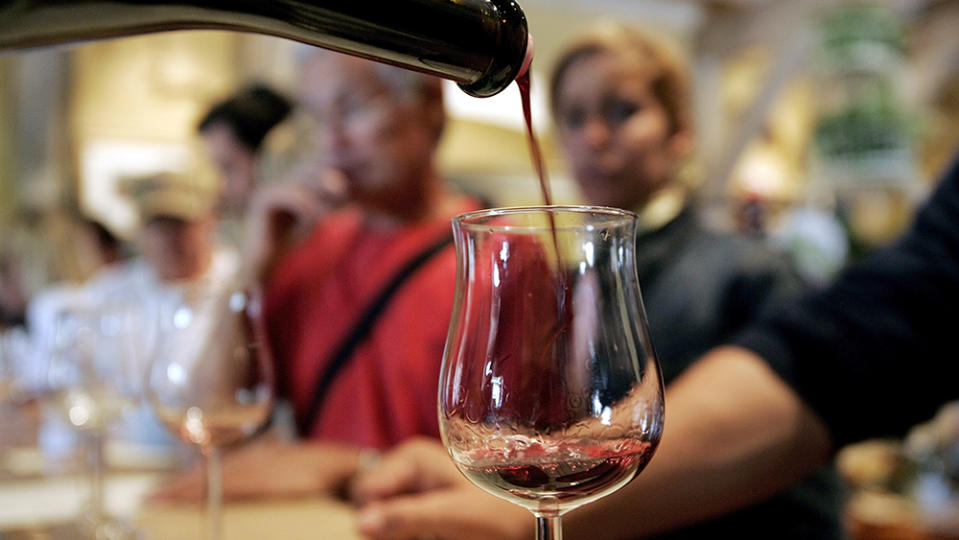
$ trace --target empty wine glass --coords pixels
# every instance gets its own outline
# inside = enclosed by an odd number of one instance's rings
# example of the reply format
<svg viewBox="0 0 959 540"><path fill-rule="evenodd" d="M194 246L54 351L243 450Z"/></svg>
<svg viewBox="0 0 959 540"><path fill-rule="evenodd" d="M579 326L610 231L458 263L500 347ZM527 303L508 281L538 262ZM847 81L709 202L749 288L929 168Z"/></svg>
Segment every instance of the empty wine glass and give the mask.
<svg viewBox="0 0 959 540"><path fill-rule="evenodd" d="M104 507L104 447L109 427L138 402L142 385L144 364L138 353L143 349L138 344L142 329L136 308L133 304L105 303L96 307L76 305L59 310L55 317L47 367L47 388L51 402L77 431L83 444L90 490L89 499L78 521L76 535L81 538L112 540L136 538L138 533L132 525L106 514Z"/></svg>
<svg viewBox="0 0 959 540"><path fill-rule="evenodd" d="M181 296L162 309L154 357L148 373L147 395L160 421L184 441L197 447L205 459L207 474L207 533L210 540L221 538L221 514L222 498L221 453L223 448L241 442L254 434L270 415L274 394L274 372L262 322L259 295L255 290L236 287L219 288L199 285L184 290Z"/></svg>
<svg viewBox="0 0 959 540"><path fill-rule="evenodd" d="M664 412L662 379L649 337L634 261L636 215L612 208L550 206L488 210L461 215L453 219L458 265L456 296L440 380L439 415L443 441L460 471L476 485L493 494L531 510L537 519L537 539L561 539L561 514L615 491L632 480L650 459L660 439Z"/></svg>

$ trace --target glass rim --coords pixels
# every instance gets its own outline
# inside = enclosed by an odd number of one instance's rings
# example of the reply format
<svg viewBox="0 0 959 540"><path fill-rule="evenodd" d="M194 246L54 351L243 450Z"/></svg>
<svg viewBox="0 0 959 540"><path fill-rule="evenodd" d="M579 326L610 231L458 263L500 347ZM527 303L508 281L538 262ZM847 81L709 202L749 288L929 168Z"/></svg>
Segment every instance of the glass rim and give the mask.
<svg viewBox="0 0 959 540"><path fill-rule="evenodd" d="M454 216L451 220L455 226L462 228L489 227L498 230L505 230L540 229L544 226L533 226L518 224L507 224L499 225L487 223L478 223L480 219L500 217L521 214L532 214L536 213L549 214L589 214L605 216L612 219L625 218L634 224L639 215L632 211L614 207L587 205L530 205L526 206L496 207L467 212ZM557 230L567 229L569 227L557 226Z"/></svg>

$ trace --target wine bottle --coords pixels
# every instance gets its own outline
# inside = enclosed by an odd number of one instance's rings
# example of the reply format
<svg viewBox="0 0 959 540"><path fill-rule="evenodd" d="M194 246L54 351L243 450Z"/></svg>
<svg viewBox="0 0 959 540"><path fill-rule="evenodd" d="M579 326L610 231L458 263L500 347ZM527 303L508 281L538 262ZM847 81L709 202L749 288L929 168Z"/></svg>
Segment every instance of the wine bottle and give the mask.
<svg viewBox="0 0 959 540"><path fill-rule="evenodd" d="M179 1L143 0L0 0L0 50L59 44L171 30L202 29L220 29L274 35L454 80L468 94L479 97L491 96L504 89L528 67L532 52L525 15L514 0L186 0Z"/></svg>

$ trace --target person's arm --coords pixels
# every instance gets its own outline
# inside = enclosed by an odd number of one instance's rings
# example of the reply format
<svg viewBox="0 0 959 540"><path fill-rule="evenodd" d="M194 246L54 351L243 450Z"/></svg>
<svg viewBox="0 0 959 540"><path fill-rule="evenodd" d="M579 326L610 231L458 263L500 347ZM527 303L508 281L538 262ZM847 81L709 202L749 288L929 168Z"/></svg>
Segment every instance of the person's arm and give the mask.
<svg viewBox="0 0 959 540"><path fill-rule="evenodd" d="M632 539L692 524L754 503L791 485L823 464L831 454L830 438L820 420L769 367L763 359L745 349L734 347L722 347L714 350L686 371L667 390L665 427L662 441L647 469L634 481L618 492L573 512L564 520L569 536L608 539Z"/></svg>
<svg viewBox="0 0 959 540"><path fill-rule="evenodd" d="M959 161L921 212L911 230L895 245L851 269L826 290L775 310L732 340L738 345L716 349L687 369L667 390L665 430L662 443L646 472L623 490L570 516L568 529L574 534L592 530L605 518L611 538L630 538L710 518L759 500L807 475L830 456L831 448L866 438L902 434L906 428L929 417L942 402L959 397L952 343L959 314Z"/></svg>
<svg viewBox="0 0 959 540"><path fill-rule="evenodd" d="M728 346L711 352L675 381L667 392L666 419L663 440L646 470L622 490L564 516L564 527L569 537L602 540L633 539L699 522L762 499L790 485L823 464L832 452L829 437L822 423L762 359L745 349ZM361 532L378 540L407 540L430 534L454 540L489 538L524 540L532 537L532 516L527 511L479 490L459 475L440 443L417 441L388 454L380 465L355 479L354 492L365 505L360 514Z"/></svg>
<svg viewBox="0 0 959 540"><path fill-rule="evenodd" d="M778 311L734 340L745 347L721 347L695 363L668 388L663 441L647 470L621 491L569 515L569 535L605 539L633 538L707 519L758 500L788 486L814 470L830 456L832 447L864 438L896 434L929 417L943 402L959 397L954 349L955 321L959 320L959 165L958 161L906 236L894 246L851 270L829 289ZM474 512L461 500L447 508L430 507L431 516L426 516L405 498L403 509L391 507L389 499L375 506L377 524L399 523L407 533L418 523L431 523L426 532L450 537L440 526L471 517L473 523L504 521L508 514ZM370 534L375 538L416 538L388 535ZM431 467L450 467L436 460ZM462 494L467 486L451 487Z"/></svg>

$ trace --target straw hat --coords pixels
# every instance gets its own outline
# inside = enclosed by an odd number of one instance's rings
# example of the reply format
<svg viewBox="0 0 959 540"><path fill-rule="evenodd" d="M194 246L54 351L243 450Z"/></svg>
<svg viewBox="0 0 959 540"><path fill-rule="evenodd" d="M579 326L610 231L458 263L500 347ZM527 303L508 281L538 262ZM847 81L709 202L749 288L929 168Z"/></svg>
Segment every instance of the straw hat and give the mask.
<svg viewBox="0 0 959 540"><path fill-rule="evenodd" d="M163 217L179 219L185 221L195 221L213 214L217 196L214 186L195 178L172 172L162 172L128 179L123 182L123 190L132 200L137 209L141 223L145 223L153 219Z"/></svg>

